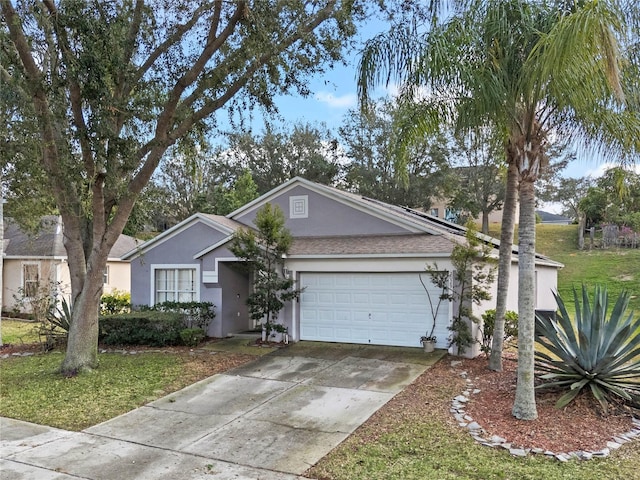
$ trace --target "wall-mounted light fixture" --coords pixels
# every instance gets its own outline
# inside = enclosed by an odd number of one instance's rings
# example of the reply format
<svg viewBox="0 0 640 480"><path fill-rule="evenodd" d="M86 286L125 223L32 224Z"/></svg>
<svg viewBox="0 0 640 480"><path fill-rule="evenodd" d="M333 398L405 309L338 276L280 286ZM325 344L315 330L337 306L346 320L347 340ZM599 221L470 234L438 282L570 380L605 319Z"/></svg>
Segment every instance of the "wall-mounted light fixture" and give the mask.
<svg viewBox="0 0 640 480"><path fill-rule="evenodd" d="M291 270L290 270L285 267L283 267L282 272L284 278L288 280L291 276Z"/></svg>

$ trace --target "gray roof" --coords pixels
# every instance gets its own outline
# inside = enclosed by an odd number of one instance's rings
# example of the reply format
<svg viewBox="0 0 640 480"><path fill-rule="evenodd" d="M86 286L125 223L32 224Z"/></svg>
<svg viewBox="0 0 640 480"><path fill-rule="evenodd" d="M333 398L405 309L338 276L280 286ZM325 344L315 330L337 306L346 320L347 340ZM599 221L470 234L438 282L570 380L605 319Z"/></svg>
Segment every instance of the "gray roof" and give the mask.
<svg viewBox="0 0 640 480"><path fill-rule="evenodd" d="M38 232L31 234L22 230L18 224L9 218L4 218L4 252L6 257L66 257L66 251L63 244L62 237L62 224L60 216L50 215L42 218Z"/></svg>
<svg viewBox="0 0 640 480"><path fill-rule="evenodd" d="M9 218L4 218L4 257L29 258L67 258L67 253L63 243L63 224L60 216L48 215L41 219L39 230L35 233L24 232L16 222ZM140 242L132 237L122 234L118 239L111 250L109 256L109 260L120 259L124 253L134 249Z"/></svg>
<svg viewBox="0 0 640 480"><path fill-rule="evenodd" d="M214 222L226 227L232 231L236 231L237 229L245 227L245 225L232 219L222 215L206 214L203 213L202 216L208 218Z"/></svg>
<svg viewBox="0 0 640 480"><path fill-rule="evenodd" d="M552 213L540 210L536 210L536 214L540 217L542 223L571 223L572 219L565 216Z"/></svg>
<svg viewBox="0 0 640 480"><path fill-rule="evenodd" d="M403 235L357 236L311 237L301 237L295 238L288 253L288 257L301 256L370 255L438 254L442 253L447 254L451 252L455 244L447 237L427 234L409 234Z"/></svg>
<svg viewBox="0 0 640 480"><path fill-rule="evenodd" d="M133 237L123 234L121 234L113 246L109 254L109 260L120 259L127 253L131 251L144 242Z"/></svg>

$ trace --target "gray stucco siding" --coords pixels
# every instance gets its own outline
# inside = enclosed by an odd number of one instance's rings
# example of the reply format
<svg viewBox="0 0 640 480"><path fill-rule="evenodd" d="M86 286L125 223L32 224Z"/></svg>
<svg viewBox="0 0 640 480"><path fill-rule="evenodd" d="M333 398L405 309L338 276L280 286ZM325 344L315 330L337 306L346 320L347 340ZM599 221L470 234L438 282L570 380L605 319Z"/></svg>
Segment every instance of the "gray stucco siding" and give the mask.
<svg viewBox="0 0 640 480"><path fill-rule="evenodd" d="M269 201L273 205L278 205L282 210L286 219L286 226L294 237L303 236L365 235L376 235L408 233L409 230L384 219L380 218L324 195L315 192L303 186L297 186L282 193ZM307 214L306 219L302 213L301 218L291 218L290 203L291 197L296 197L303 201L306 196ZM259 205L240 216L233 219L248 226L255 228L254 221L256 213L261 206Z"/></svg>
<svg viewBox="0 0 640 480"><path fill-rule="evenodd" d="M216 271L216 260L223 259L225 262L236 257L228 248L231 243L228 243L215 249L207 253L200 258L202 265L202 271Z"/></svg>
<svg viewBox="0 0 640 480"><path fill-rule="evenodd" d="M195 254L226 237L226 235L202 223L197 223L178 233L146 251L131 261L131 300L133 306L154 304L151 296L151 272L154 265L191 265L198 266L201 274L197 281L201 283L202 268L200 259L193 259ZM203 297L203 295L211 295L200 288L200 301L212 301Z"/></svg>

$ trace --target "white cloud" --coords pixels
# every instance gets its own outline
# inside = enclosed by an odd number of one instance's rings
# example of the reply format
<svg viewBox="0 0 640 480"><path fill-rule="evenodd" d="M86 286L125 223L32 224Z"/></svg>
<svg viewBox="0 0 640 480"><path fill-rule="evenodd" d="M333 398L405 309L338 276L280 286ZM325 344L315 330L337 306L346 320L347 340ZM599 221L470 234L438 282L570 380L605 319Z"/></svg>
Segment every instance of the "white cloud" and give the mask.
<svg viewBox="0 0 640 480"><path fill-rule="evenodd" d="M335 96L334 94L327 92L320 92L315 95L315 97L319 102L325 103L332 108L350 108L355 107L357 103L357 99L356 95L352 93L339 96Z"/></svg>
<svg viewBox="0 0 640 480"><path fill-rule="evenodd" d="M607 170L620 165L613 163L605 163L599 165L595 168L591 169L587 169L584 176L588 176L594 178L598 178L604 175ZM640 164L636 164L636 165L628 167L632 170L635 170L636 173L640 174Z"/></svg>

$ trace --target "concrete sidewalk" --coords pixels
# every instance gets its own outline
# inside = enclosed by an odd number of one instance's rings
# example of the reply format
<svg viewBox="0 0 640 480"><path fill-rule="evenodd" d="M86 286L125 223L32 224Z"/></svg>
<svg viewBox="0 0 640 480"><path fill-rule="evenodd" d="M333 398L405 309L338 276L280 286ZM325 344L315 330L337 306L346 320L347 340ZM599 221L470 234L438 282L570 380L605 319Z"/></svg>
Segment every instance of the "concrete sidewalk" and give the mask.
<svg viewBox="0 0 640 480"><path fill-rule="evenodd" d="M376 411L438 359L440 355L428 356L418 349L322 344L307 344L301 342L258 359L237 369L211 377L126 414L80 432L70 432L0 418L0 479L61 479L82 478L95 480L134 479L295 479L335 447Z"/></svg>

